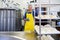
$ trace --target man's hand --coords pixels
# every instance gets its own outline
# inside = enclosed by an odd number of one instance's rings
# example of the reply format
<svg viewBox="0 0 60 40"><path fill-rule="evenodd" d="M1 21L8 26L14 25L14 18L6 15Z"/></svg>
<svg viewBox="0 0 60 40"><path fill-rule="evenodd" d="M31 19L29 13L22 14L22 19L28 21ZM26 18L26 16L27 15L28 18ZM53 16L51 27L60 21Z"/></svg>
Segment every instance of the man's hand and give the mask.
<svg viewBox="0 0 60 40"><path fill-rule="evenodd" d="M24 19L24 21L29 21L28 17L27 19Z"/></svg>

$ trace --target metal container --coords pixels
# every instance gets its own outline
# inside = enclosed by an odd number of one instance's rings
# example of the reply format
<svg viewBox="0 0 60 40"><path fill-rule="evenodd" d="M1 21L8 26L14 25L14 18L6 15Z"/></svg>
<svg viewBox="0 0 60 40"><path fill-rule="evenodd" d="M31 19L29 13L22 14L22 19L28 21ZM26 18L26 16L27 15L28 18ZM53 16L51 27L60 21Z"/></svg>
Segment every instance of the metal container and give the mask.
<svg viewBox="0 0 60 40"><path fill-rule="evenodd" d="M16 21L17 17L16 10L15 9L11 9L3 8L5 9L1 8L0 9L0 31L16 31Z"/></svg>

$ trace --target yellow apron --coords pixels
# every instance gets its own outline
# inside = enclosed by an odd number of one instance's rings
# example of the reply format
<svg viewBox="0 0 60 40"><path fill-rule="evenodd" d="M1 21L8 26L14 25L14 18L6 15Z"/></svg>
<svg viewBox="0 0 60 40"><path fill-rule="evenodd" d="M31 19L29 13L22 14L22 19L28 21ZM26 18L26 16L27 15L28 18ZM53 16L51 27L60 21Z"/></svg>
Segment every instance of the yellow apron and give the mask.
<svg viewBox="0 0 60 40"><path fill-rule="evenodd" d="M27 32L34 32L34 19L32 13L27 13L26 15L26 19L29 19L29 21L26 21L24 31Z"/></svg>

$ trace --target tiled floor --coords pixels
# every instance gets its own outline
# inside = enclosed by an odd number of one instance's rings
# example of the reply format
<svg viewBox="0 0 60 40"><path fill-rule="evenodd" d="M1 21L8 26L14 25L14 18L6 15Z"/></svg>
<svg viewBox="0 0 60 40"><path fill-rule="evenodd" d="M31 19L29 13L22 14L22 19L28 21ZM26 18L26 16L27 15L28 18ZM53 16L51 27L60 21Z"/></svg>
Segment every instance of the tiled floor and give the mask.
<svg viewBox="0 0 60 40"><path fill-rule="evenodd" d="M37 40L37 35L36 37L35 33L30 33L18 32L0 32L0 39L3 40L22 40L20 39L27 40Z"/></svg>
<svg viewBox="0 0 60 40"><path fill-rule="evenodd" d="M0 35L0 40L21 40L13 37L10 37L6 35Z"/></svg>

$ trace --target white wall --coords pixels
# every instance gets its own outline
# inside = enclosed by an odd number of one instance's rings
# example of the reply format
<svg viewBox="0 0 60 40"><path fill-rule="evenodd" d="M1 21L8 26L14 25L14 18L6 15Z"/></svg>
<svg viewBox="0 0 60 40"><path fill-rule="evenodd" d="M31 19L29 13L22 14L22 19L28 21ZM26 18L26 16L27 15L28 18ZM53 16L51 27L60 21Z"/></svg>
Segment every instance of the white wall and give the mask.
<svg viewBox="0 0 60 40"><path fill-rule="evenodd" d="M58 11L60 11L60 5L53 5L55 6L50 5L50 6L49 8L49 5L42 5L46 7L47 7L47 12L49 9L50 8L50 11L56 11L54 12L49 12L55 14L53 15L57 14ZM43 4L60 4L60 0L38 0L39 3Z"/></svg>
<svg viewBox="0 0 60 40"><path fill-rule="evenodd" d="M53 4L60 4L60 0L50 0L50 3Z"/></svg>
<svg viewBox="0 0 60 40"><path fill-rule="evenodd" d="M49 13L53 13L55 15L56 14L57 16L57 12L60 11L60 6L51 6L50 9L51 12Z"/></svg>
<svg viewBox="0 0 60 40"><path fill-rule="evenodd" d="M49 2L52 4L60 4L60 0L38 0L38 2L40 2L42 4L49 4Z"/></svg>
<svg viewBox="0 0 60 40"><path fill-rule="evenodd" d="M49 0L40 0L40 3L43 4L49 4Z"/></svg>
<svg viewBox="0 0 60 40"><path fill-rule="evenodd" d="M7 0L6 1L5 3L8 3L8 4L10 5L8 6L14 7L14 5L13 4L19 3L21 5L17 6L17 7L21 9L26 8L27 8L27 6L28 4L26 3L32 0L11 0L10 1L9 4L8 2L10 0ZM6 7L6 5L0 1L0 5L3 5L2 6L2 7ZM11 3L13 1L15 2ZM0 6L0 7L1 7L1 6Z"/></svg>
<svg viewBox="0 0 60 40"><path fill-rule="evenodd" d="M9 4L8 1L9 0L6 0L6 4L7 2L9 5L10 6L13 8L15 7L16 8L13 4L19 3L20 5L16 7L22 9L23 10L22 14L23 13L26 11L24 10L27 9L27 4L28 6L27 1L29 3L31 0L10 0L10 2ZM50 1L51 4L60 4L60 0L42 0L38 0L39 3L44 4L49 4L49 1ZM59 11L60 10L60 6L51 6L50 9L52 11ZM0 1L0 8L6 8L7 6L3 3ZM13 1L15 2L11 3ZM34 5L33 3L32 5ZM26 8L24 9L22 8Z"/></svg>
<svg viewBox="0 0 60 40"><path fill-rule="evenodd" d="M5 1L7 2L3 3L2 0L0 2L0 8L8 8L12 7L10 8L16 8L17 9L18 8L22 10L22 14L23 16L25 12L25 8L26 10L28 6L27 1L29 3L31 3L29 2L33 0L7 0ZM12 5L15 4L16 4L16 3L20 4L17 6ZM6 5L6 4L6 3L10 6L8 7ZM7 1L11 1L9 2ZM33 3L32 5L34 5ZM33 6L33 8L34 8L34 7ZM13 1L13 3L12 2Z"/></svg>

